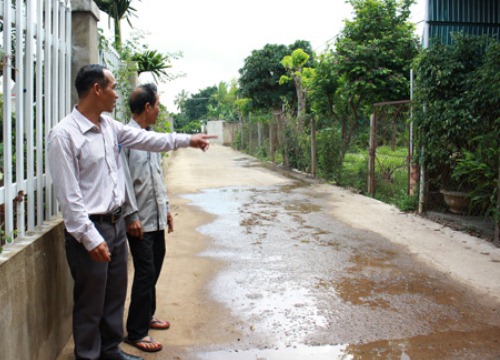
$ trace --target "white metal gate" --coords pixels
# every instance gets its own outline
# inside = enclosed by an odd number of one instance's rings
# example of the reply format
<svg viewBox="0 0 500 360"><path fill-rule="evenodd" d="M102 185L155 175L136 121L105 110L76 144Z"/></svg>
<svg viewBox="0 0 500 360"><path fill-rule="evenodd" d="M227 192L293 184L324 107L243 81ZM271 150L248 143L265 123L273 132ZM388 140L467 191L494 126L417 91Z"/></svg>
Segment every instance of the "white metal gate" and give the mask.
<svg viewBox="0 0 500 360"><path fill-rule="evenodd" d="M0 42L0 58L3 71L1 78L2 86L2 144L3 153L0 173L0 205L2 209L0 219L2 228L1 239L4 243L7 238L21 237L57 212L51 188L46 165L45 139L51 127L67 114L71 109L71 9L69 0L28 0L22 1L0 0L1 37Z"/></svg>

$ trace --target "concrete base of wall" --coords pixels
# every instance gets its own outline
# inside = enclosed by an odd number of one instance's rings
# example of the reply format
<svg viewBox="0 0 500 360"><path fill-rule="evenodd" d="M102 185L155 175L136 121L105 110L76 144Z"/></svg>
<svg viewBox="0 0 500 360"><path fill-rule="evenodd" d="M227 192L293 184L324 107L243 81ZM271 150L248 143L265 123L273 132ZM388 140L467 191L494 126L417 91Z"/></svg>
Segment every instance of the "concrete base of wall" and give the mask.
<svg viewBox="0 0 500 360"><path fill-rule="evenodd" d="M28 233L26 237L4 247L4 251L0 256L0 317L1 321L0 332L0 358L10 360L55 359L71 335L72 331L72 300L73 282L67 265L65 253L64 226L60 217L44 223L39 230Z"/></svg>

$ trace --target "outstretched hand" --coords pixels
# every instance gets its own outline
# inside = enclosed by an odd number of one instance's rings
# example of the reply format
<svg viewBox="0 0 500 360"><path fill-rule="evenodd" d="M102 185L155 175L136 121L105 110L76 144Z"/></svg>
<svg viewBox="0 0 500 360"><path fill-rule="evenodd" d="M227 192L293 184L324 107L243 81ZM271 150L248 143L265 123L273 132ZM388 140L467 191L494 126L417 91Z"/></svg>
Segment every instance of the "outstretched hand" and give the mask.
<svg viewBox="0 0 500 360"><path fill-rule="evenodd" d="M190 146L195 148L199 148L204 151L208 150L209 146L209 139L213 139L217 138L217 135L197 134L191 135Z"/></svg>

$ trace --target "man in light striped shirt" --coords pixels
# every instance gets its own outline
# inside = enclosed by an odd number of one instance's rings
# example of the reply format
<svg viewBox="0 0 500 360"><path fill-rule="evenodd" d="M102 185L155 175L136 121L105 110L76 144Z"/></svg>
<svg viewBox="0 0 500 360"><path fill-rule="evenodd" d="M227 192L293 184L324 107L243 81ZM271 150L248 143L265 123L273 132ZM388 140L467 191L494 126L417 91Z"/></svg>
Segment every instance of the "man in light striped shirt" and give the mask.
<svg viewBox="0 0 500 360"><path fill-rule="evenodd" d="M164 330L170 328L170 323L154 317L156 310L156 285L161 272L166 251L166 245L165 232L173 232L173 218L170 210L166 187L163 175L161 154L137 150L123 149L124 159L126 163L125 172L129 171L126 177L127 193L127 200L125 208L125 217L129 247L134 265L134 275L126 324L127 335L125 342L145 352L158 352L164 347L149 334L149 329ZM152 125L156 124L160 110L160 102L156 85L149 83L139 86L133 91L128 100L129 107L132 113L132 119L128 122L129 126L151 130Z"/></svg>
<svg viewBox="0 0 500 360"><path fill-rule="evenodd" d="M120 350L119 345L123 339L123 315L127 286L127 244L124 219L121 215L121 208L125 198L125 185L122 165L119 159L121 146L133 149L162 152L188 146L208 150L210 135L165 134L129 127L102 113L112 112L117 101L116 81L111 71L100 65L92 64L81 68L75 80L78 102L73 111L52 128L48 136L48 164L53 181L55 194L60 206L65 225L66 249L67 260L74 282L73 332L75 347L74 352L77 360L139 360L143 358L128 354Z"/></svg>

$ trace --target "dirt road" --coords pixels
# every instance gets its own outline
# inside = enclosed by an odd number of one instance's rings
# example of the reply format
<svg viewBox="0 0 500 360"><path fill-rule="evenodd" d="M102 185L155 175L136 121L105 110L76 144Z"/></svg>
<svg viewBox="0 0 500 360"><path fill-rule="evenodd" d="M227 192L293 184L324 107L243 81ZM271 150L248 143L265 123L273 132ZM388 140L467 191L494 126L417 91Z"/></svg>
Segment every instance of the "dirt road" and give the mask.
<svg viewBox="0 0 500 360"><path fill-rule="evenodd" d="M166 348L157 354L142 354L126 344L123 350L152 359L178 360L315 359L498 359L500 355L500 315L496 310L500 301L500 250L482 240L452 230L414 215L401 213L396 208L340 188L304 178L299 174L289 176L229 148L213 145L207 153L191 149L176 151L168 160L167 181L175 222L175 232L167 237L167 257L158 288L158 317L170 320L171 330L150 332ZM71 359L70 343L58 360Z"/></svg>

